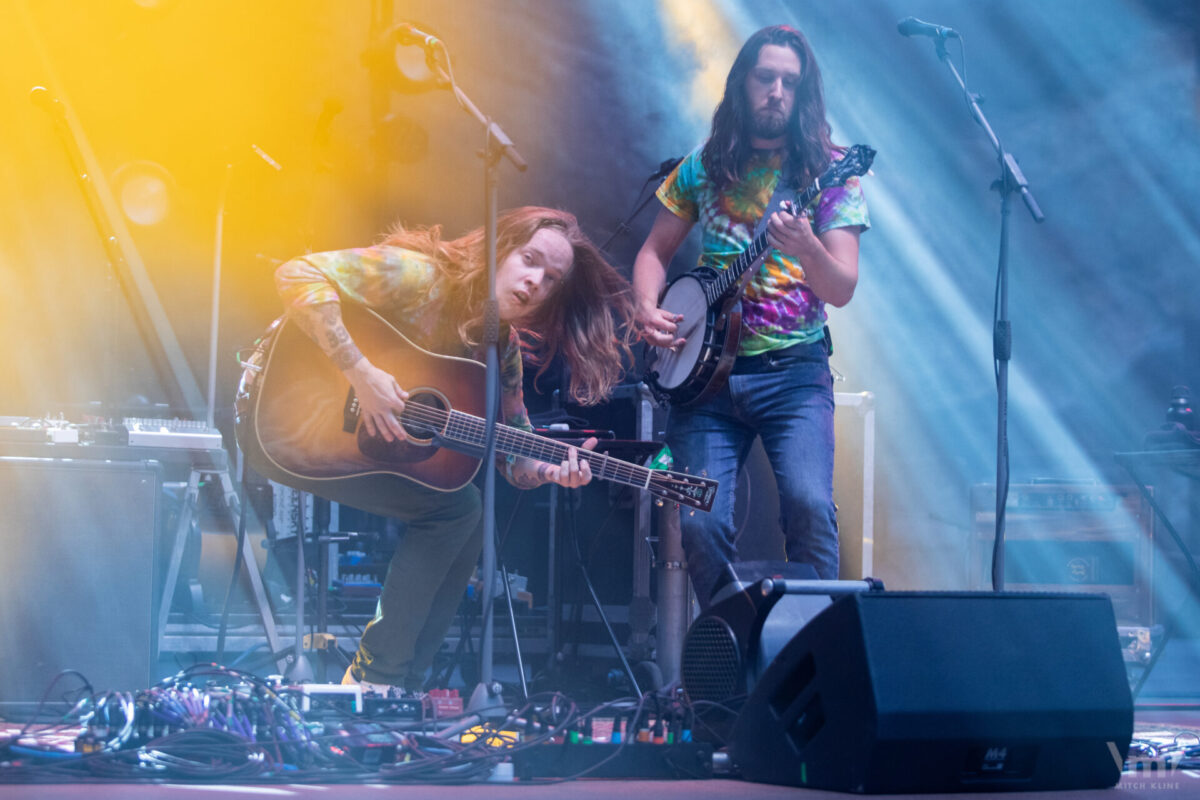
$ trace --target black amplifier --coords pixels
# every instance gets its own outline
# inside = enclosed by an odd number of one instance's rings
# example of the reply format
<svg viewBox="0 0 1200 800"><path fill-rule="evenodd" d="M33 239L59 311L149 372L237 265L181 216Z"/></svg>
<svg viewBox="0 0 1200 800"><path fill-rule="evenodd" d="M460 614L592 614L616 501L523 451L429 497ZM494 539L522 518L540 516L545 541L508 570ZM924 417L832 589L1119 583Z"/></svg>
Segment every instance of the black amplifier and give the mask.
<svg viewBox="0 0 1200 800"><path fill-rule="evenodd" d="M1005 545L1005 589L1012 591L1080 591L1105 593L1111 596L1118 623L1129 626L1152 625L1153 543L1153 512L1136 486L1113 486L1090 483L1048 482L1011 485L1006 508ZM992 544L994 540L996 491L993 484L974 485L971 492L972 534L970 573L973 588L991 588Z"/></svg>

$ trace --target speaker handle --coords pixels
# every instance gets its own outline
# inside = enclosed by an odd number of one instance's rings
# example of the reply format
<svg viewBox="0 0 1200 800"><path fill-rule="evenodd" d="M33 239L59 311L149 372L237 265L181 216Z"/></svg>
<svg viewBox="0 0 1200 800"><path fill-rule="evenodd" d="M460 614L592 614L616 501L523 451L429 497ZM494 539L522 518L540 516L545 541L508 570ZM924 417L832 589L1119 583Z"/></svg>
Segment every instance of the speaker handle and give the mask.
<svg viewBox="0 0 1200 800"><path fill-rule="evenodd" d="M764 597L789 594L816 594L836 596L872 591L884 591L884 586L881 580L869 577L862 580L825 580L765 579L759 583L759 589Z"/></svg>

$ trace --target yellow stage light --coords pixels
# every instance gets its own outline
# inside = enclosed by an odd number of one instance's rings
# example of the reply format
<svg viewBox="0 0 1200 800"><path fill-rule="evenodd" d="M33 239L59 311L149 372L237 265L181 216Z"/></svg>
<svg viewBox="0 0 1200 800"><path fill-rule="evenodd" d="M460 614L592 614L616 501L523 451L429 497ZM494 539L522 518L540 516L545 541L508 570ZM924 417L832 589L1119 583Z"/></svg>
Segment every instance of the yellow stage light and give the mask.
<svg viewBox="0 0 1200 800"><path fill-rule="evenodd" d="M112 173L111 183L122 212L131 222L143 226L155 225L164 220L170 213L171 200L175 185L174 179L166 169L155 162L141 160L124 163Z"/></svg>

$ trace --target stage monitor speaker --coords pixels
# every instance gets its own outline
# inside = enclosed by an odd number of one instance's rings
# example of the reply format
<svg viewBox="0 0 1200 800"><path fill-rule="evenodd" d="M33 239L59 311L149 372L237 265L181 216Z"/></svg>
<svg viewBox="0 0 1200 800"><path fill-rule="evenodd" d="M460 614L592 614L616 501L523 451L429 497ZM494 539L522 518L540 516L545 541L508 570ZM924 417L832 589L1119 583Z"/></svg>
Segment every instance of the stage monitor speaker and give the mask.
<svg viewBox="0 0 1200 800"><path fill-rule="evenodd" d="M1104 595L868 592L842 597L801 628L766 669L742 708L730 740L731 757L744 778L752 781L863 793L982 792L1084 789L1112 786L1117 782L1132 735L1133 707L1110 600Z"/></svg>
<svg viewBox="0 0 1200 800"><path fill-rule="evenodd" d="M157 462L116 462L0 457L0 552L4 553L0 581L0 702L20 704L38 701L60 670L75 669L98 690L134 690L149 687L156 662L154 615L157 603L154 573L156 535L161 481ZM61 701L65 691L81 686L77 678L59 684L48 700Z"/></svg>
<svg viewBox="0 0 1200 800"><path fill-rule="evenodd" d="M682 687L697 716L696 737L720 743L727 737L741 703L779 651L791 640L797 631L832 603L834 598L848 591L865 591L870 587L883 588L878 582L834 581L817 580L815 569L806 564L772 561L751 561L726 565L729 573L714 594L713 605L690 626L683 641L680 670Z"/></svg>
<svg viewBox="0 0 1200 800"><path fill-rule="evenodd" d="M815 595L785 597L781 592L763 592L758 589L762 580L773 578L816 580L816 572L810 565L775 561L754 561L727 564L728 573L715 591L712 606L690 626L684 640L681 661L681 679L683 688L691 702L702 701L725 704L746 693L761 672L801 626L830 603L829 596Z"/></svg>

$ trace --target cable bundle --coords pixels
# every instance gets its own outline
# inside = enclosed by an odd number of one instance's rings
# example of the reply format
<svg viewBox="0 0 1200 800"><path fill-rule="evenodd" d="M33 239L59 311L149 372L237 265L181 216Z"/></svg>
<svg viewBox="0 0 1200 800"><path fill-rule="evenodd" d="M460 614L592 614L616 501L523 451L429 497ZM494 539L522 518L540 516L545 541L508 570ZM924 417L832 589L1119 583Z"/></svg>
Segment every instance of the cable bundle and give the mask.
<svg viewBox="0 0 1200 800"><path fill-rule="evenodd" d="M611 756L566 780L589 773L618 755L627 742L671 743L690 734L690 712L681 704L678 690L609 702L583 714L571 699L559 693L537 695L499 720L483 721L473 715L422 723L385 721L318 705L306 716L299 711L302 694L292 689L228 667L205 664L188 668L145 691L96 693L84 679L77 702L58 724L27 725L0 745L0 783L86 781L269 782L392 782L460 785L489 779L498 764L527 749L565 741L591 742L597 718L603 722L596 740L622 744ZM55 685L70 672L58 676L47 691L47 697Z"/></svg>

